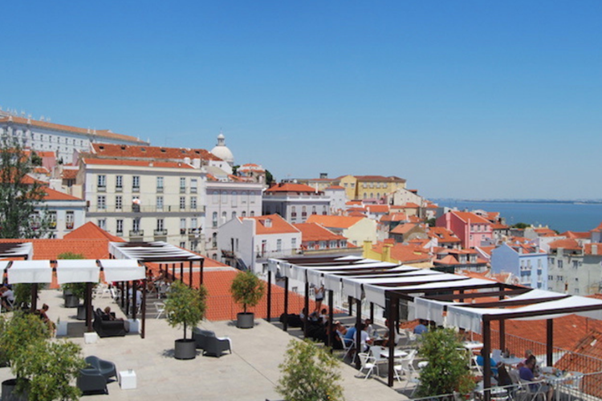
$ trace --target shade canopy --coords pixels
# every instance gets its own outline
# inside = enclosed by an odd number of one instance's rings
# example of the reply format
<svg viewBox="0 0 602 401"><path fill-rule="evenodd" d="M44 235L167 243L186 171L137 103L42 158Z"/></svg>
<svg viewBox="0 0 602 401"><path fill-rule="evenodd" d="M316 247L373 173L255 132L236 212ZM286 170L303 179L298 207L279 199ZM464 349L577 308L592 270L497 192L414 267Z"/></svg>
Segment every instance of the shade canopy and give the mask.
<svg viewBox="0 0 602 401"><path fill-rule="evenodd" d="M356 299L364 299L384 308L389 299L402 299L408 302L411 317L418 317L434 321L442 325L450 325L467 329L480 334L482 321L513 319L530 320L555 318L569 314L576 314L602 320L602 300L557 293L442 272L353 257L326 257L312 258L301 258L269 259L269 270L306 283L323 283L326 289L341 292Z"/></svg>
<svg viewBox="0 0 602 401"><path fill-rule="evenodd" d="M136 260L120 259L109 259L105 260L99 260L100 264L103 268L104 272L105 281L110 282L128 281L135 280L140 280L145 278L145 270L144 266L140 266Z"/></svg>
<svg viewBox="0 0 602 401"><path fill-rule="evenodd" d="M58 284L87 282L91 282L95 283L99 281L100 268L96 260L82 259L67 259L63 260L58 260L56 266L57 278Z"/></svg>
<svg viewBox="0 0 602 401"><path fill-rule="evenodd" d="M8 270L8 280L10 284L31 283L50 283L52 280L52 269L49 260L25 260L21 261L13 261Z"/></svg>
<svg viewBox="0 0 602 401"><path fill-rule="evenodd" d="M111 242L109 245L109 252L117 259L131 259L138 260L142 262L171 262L200 261L205 260L202 256L167 243L160 241L156 242Z"/></svg>

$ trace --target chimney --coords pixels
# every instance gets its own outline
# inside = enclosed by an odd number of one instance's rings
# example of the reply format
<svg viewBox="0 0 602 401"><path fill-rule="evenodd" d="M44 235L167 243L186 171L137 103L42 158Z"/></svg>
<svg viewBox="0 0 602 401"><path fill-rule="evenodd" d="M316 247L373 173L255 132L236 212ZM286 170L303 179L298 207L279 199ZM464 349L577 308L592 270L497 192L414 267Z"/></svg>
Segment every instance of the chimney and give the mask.
<svg viewBox="0 0 602 401"><path fill-rule="evenodd" d="M391 260L391 251L392 245L388 244L384 245L383 244L381 259L384 262L390 262Z"/></svg>
<svg viewBox="0 0 602 401"><path fill-rule="evenodd" d="M271 228L272 226L272 220L270 218L266 218L264 221L264 226L267 228Z"/></svg>

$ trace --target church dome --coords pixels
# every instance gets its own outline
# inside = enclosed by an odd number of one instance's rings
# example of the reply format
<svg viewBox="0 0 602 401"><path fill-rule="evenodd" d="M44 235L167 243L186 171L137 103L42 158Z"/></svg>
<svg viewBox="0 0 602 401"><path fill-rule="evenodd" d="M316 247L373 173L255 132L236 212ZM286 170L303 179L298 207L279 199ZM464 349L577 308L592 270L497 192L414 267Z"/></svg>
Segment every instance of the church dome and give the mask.
<svg viewBox="0 0 602 401"><path fill-rule="evenodd" d="M233 165L234 161L234 157L232 153L229 148L225 144L225 137L221 132L217 138L217 144L211 151L212 154L227 162L228 164Z"/></svg>

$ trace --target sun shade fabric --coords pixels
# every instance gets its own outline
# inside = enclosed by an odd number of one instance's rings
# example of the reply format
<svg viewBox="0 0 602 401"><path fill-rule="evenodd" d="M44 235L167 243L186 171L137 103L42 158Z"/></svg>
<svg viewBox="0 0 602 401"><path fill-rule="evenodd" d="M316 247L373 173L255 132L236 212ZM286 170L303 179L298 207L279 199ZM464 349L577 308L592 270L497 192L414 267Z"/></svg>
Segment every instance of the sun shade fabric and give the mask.
<svg viewBox="0 0 602 401"><path fill-rule="evenodd" d="M5 243L1 244L0 249L0 258L7 258L24 257L28 260L33 260L33 246L31 242L25 242L23 243Z"/></svg>
<svg viewBox="0 0 602 401"><path fill-rule="evenodd" d="M62 260L58 260L56 269L57 275L57 280L58 284L86 282L90 282L97 283L99 280L100 267L97 265L96 260L82 259L66 259Z"/></svg>
<svg viewBox="0 0 602 401"><path fill-rule="evenodd" d="M142 243L138 246L134 243L110 242L110 252L118 259L132 259L146 261L160 260L171 261L182 261L203 260L203 257L192 252L182 249L170 244L160 241L155 242Z"/></svg>
<svg viewBox="0 0 602 401"><path fill-rule="evenodd" d="M115 282L137 280L141 280L145 278L145 270L144 266L140 266L136 260L126 259L108 259L106 260L100 260L100 263L103 268L105 281L110 282Z"/></svg>
<svg viewBox="0 0 602 401"><path fill-rule="evenodd" d="M52 283L52 270L49 260L26 260L24 261L14 261L8 271L8 280L10 284L29 283Z"/></svg>

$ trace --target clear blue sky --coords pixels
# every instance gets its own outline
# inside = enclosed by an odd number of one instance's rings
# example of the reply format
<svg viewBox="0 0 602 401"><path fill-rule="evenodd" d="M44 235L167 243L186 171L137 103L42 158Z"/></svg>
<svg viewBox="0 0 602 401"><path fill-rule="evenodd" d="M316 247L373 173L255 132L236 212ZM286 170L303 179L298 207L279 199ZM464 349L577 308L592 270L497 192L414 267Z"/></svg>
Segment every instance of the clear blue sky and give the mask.
<svg viewBox="0 0 602 401"><path fill-rule="evenodd" d="M151 140L152 145L212 148L221 129L238 163L260 163L278 178L354 174L396 175L408 179L408 186L429 197L510 198L601 198L602 134L602 1L322 1L240 1L3 2L0 27L2 55L0 70L0 107L51 117L53 122L114 131Z"/></svg>

